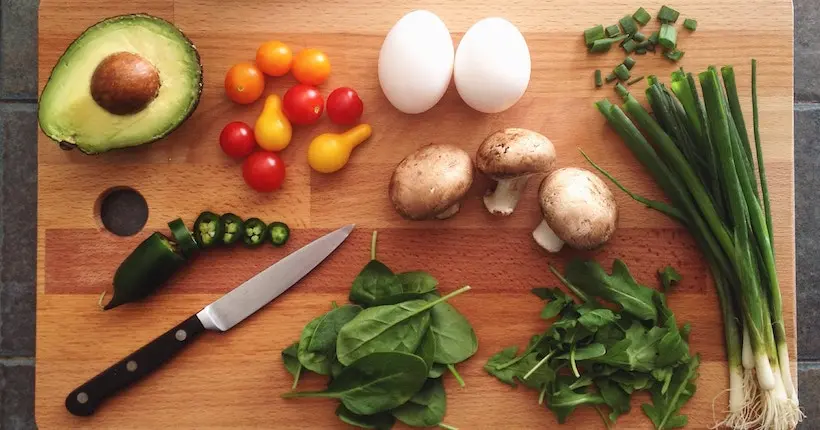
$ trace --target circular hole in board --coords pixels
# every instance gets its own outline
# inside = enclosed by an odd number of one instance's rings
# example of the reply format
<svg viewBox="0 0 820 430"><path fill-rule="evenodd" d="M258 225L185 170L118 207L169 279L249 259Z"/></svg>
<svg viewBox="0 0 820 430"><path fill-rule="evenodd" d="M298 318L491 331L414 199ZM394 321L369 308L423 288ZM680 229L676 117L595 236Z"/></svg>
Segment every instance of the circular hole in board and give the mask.
<svg viewBox="0 0 820 430"><path fill-rule="evenodd" d="M114 187L102 193L95 205L95 214L105 229L118 236L131 236L139 232L146 224L148 217L148 206L144 197L131 187Z"/></svg>

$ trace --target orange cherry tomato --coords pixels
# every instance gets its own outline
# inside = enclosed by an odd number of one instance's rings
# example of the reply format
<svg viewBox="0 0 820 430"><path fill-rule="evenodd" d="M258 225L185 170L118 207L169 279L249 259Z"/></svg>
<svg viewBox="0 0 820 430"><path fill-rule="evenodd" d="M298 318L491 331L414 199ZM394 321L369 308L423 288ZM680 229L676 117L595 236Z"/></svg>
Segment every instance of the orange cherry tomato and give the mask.
<svg viewBox="0 0 820 430"><path fill-rule="evenodd" d="M279 41L269 41L262 44L258 49L256 55L256 65L262 72L270 76L278 77L286 74L290 71L293 60L293 55L291 49L285 44Z"/></svg>
<svg viewBox="0 0 820 430"><path fill-rule="evenodd" d="M299 52L293 59L292 72L295 78L301 83L316 86L326 81L331 71L331 67L329 59L325 53L316 49L310 48Z"/></svg>
<svg viewBox="0 0 820 430"><path fill-rule="evenodd" d="M264 77L261 71L252 63L243 62L235 65L230 69L226 75L224 85L227 96L233 101L240 104L249 104L254 102L262 95L265 85Z"/></svg>

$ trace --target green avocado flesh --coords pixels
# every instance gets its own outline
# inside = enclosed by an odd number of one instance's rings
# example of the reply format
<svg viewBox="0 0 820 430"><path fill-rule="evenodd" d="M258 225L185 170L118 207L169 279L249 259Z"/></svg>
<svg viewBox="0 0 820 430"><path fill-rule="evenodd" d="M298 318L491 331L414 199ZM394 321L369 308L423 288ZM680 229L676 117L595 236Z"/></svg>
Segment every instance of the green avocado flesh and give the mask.
<svg viewBox="0 0 820 430"><path fill-rule="evenodd" d="M40 98L39 107L39 124L44 133L64 147L76 147L85 153L92 154L149 143L168 135L190 116L198 104L202 87L202 69L196 49L180 30L166 20L146 15L124 15L106 19L87 29L71 44L55 66ZM159 85L154 94L139 111L126 114L114 114L100 106L92 95L92 77L102 61L113 54L122 52L136 54L155 70L154 76L159 75ZM115 80L111 87L128 89L130 84Z"/></svg>

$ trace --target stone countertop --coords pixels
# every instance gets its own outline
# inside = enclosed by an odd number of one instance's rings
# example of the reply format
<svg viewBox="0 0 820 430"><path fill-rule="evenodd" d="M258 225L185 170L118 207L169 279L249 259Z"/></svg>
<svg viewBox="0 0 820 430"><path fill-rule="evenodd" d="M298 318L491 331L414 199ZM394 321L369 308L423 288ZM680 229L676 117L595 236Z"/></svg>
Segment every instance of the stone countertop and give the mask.
<svg viewBox="0 0 820 430"><path fill-rule="evenodd" d="M37 0L1 0L0 5L0 429L14 430L35 428L33 414L35 330L35 288L37 181L36 145L37 127L36 112L37 80ZM794 112L795 134L796 227L799 374L800 400L809 419L801 428L820 429L820 336L820 289L813 288L820 283L820 205L814 200L820 187L820 146L816 142L820 133L820 32L816 31L820 21L820 9L816 0L795 0L795 101Z"/></svg>

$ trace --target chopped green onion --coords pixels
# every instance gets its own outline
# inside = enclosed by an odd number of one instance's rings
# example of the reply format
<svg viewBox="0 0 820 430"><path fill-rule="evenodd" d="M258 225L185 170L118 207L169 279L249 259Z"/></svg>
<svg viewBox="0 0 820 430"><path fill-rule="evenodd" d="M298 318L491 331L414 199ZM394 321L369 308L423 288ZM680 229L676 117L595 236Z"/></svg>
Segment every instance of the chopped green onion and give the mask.
<svg viewBox="0 0 820 430"><path fill-rule="evenodd" d="M656 31L652 33L647 40L654 45L657 45L659 42L659 33L660 32Z"/></svg>
<svg viewBox="0 0 820 430"><path fill-rule="evenodd" d="M637 45L637 49L648 49L651 47L655 48L654 47L651 42L647 41L649 40L644 40Z"/></svg>
<svg viewBox="0 0 820 430"><path fill-rule="evenodd" d="M642 76L637 77L627 82L627 86L630 86L636 83L641 82L644 78L643 74Z"/></svg>
<svg viewBox="0 0 820 430"><path fill-rule="evenodd" d="M622 44L623 48L626 52L628 54L633 52L637 47L638 43L633 40L634 39L629 39Z"/></svg>
<svg viewBox="0 0 820 430"><path fill-rule="evenodd" d="M610 83L616 80L617 78L617 77L614 73L610 73L610 74L606 76L605 81L606 83Z"/></svg>
<svg viewBox="0 0 820 430"><path fill-rule="evenodd" d="M633 52L638 55L643 55L647 54L647 50L648 49L639 47Z"/></svg>
<svg viewBox="0 0 820 430"><path fill-rule="evenodd" d="M676 39L677 35L675 27L669 24L662 24L659 34L659 44L668 49L674 49L676 46Z"/></svg>
<svg viewBox="0 0 820 430"><path fill-rule="evenodd" d="M605 32L606 36L611 38L616 36L620 34L620 28L617 23L612 25L607 27L606 26Z"/></svg>
<svg viewBox="0 0 820 430"><path fill-rule="evenodd" d="M631 17L636 21L642 26L646 25L651 19L651 15L641 6Z"/></svg>
<svg viewBox="0 0 820 430"><path fill-rule="evenodd" d="M664 54L667 59L671 60L676 62L682 59L685 53L682 51L676 49L672 49L674 50L668 51Z"/></svg>
<svg viewBox="0 0 820 430"><path fill-rule="evenodd" d="M623 63L629 71L630 70L633 68L637 61L630 57L626 57L623 62Z"/></svg>
<svg viewBox="0 0 820 430"><path fill-rule="evenodd" d="M653 54L656 50L656 45L650 43L650 44L646 45L648 46L642 47L639 45L638 49L645 49L646 51L653 52Z"/></svg>
<svg viewBox="0 0 820 430"><path fill-rule="evenodd" d="M627 35L623 35L613 38L609 38L599 39L593 42L592 46L590 47L589 52L596 53L605 52L610 49L612 44L621 40L625 38Z"/></svg>
<svg viewBox="0 0 820 430"><path fill-rule="evenodd" d="M597 69L594 73L594 79L595 85L596 87L600 87L603 85L602 74L601 70Z"/></svg>
<svg viewBox="0 0 820 430"><path fill-rule="evenodd" d="M632 34L638 31L638 27L637 23L631 16L627 15L620 19L619 22L625 34Z"/></svg>
<svg viewBox="0 0 820 430"><path fill-rule="evenodd" d="M697 22L695 19L687 18L684 21L683 26L687 29L691 31L695 31L697 27Z"/></svg>
<svg viewBox="0 0 820 430"><path fill-rule="evenodd" d="M623 98L626 98L627 95L629 95L629 91L620 83L615 84L615 90L618 95Z"/></svg>
<svg viewBox="0 0 820 430"><path fill-rule="evenodd" d="M587 46L591 46L596 40L602 39L605 37L603 25L597 25L597 26L584 30L584 36L585 42Z"/></svg>
<svg viewBox="0 0 820 430"><path fill-rule="evenodd" d="M666 23L675 23L680 15L679 12L665 5L661 7L661 8L658 14L658 18L661 22Z"/></svg>
<svg viewBox="0 0 820 430"><path fill-rule="evenodd" d="M642 42L646 40L646 36L642 33L641 32L637 32L633 35L633 39L637 41L638 42Z"/></svg>
<svg viewBox="0 0 820 430"><path fill-rule="evenodd" d="M629 69L623 64L619 64L613 71L613 73L617 76L619 80L624 81L628 80L630 76L630 74Z"/></svg>

